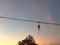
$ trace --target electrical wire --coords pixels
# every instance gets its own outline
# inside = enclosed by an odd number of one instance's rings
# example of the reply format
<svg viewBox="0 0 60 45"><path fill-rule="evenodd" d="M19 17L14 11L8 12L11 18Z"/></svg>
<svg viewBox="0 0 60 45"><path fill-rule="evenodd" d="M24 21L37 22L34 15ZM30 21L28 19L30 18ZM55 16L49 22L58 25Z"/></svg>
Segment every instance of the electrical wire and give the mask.
<svg viewBox="0 0 60 45"><path fill-rule="evenodd" d="M28 20L22 19L14 18L8 17L0 16L0 18L8 19L15 20L22 21L33 22L37 23L48 24L55 25L59 25L60 27L60 24L54 23L42 22L38 21Z"/></svg>

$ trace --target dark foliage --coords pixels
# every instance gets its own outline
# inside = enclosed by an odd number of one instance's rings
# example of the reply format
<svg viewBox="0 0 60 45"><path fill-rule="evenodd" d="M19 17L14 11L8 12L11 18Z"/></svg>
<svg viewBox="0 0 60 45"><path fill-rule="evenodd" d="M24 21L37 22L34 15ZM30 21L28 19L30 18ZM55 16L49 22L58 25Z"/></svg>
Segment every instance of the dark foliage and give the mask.
<svg viewBox="0 0 60 45"><path fill-rule="evenodd" d="M30 35L27 36L29 37L27 37L23 40L18 42L18 45L37 45L35 42L34 38Z"/></svg>

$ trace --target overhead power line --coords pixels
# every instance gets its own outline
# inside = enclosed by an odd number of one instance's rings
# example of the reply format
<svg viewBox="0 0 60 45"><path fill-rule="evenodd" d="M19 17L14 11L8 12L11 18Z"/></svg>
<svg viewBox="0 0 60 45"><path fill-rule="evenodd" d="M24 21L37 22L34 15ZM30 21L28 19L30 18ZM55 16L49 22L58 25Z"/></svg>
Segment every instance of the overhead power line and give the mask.
<svg viewBox="0 0 60 45"><path fill-rule="evenodd" d="M38 21L28 20L22 19L14 18L8 17L0 16L0 18L8 19L15 20L22 21L33 22L38 23L47 24L56 25L60 25L60 24L54 23L42 22Z"/></svg>

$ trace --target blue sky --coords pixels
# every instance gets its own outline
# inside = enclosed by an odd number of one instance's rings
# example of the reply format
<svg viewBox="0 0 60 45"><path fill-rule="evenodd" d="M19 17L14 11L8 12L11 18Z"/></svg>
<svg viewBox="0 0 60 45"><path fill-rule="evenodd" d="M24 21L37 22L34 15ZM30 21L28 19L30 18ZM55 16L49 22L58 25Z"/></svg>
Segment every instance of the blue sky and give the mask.
<svg viewBox="0 0 60 45"><path fill-rule="evenodd" d="M0 16L12 17L16 18L25 19L34 20L46 22L56 23L60 23L60 0L0 0ZM4 39L9 36L11 37L9 38L13 38L11 39L16 38L14 39L15 41L22 40L24 38L25 38L26 35L31 34L35 37L38 42L45 43L50 43L48 42L53 43L60 43L60 35L59 37L60 33L60 26L55 26L51 25L39 24L41 25L41 29L40 33L37 33L37 24L35 23L28 22L18 21L12 20L0 19L0 36L1 34L3 38L5 34L6 35L7 35Z"/></svg>
<svg viewBox="0 0 60 45"><path fill-rule="evenodd" d="M51 1L52 0L48 1L49 3L48 2L49 6L48 5L50 14L54 19L53 20L58 23L60 23L59 18L60 20L59 16L60 18L60 0L53 0Z"/></svg>

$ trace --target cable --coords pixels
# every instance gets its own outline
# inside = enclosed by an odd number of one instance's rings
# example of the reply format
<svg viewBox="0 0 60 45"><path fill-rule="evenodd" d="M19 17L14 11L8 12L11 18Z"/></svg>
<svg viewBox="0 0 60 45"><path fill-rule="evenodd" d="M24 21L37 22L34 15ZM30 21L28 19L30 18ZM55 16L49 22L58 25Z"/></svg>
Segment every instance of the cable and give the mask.
<svg viewBox="0 0 60 45"><path fill-rule="evenodd" d="M30 20L20 19L8 17L0 16L0 18L9 19L21 21L33 22L37 23L48 24L55 25L59 25L60 27L60 24L54 23L43 22L37 21Z"/></svg>

